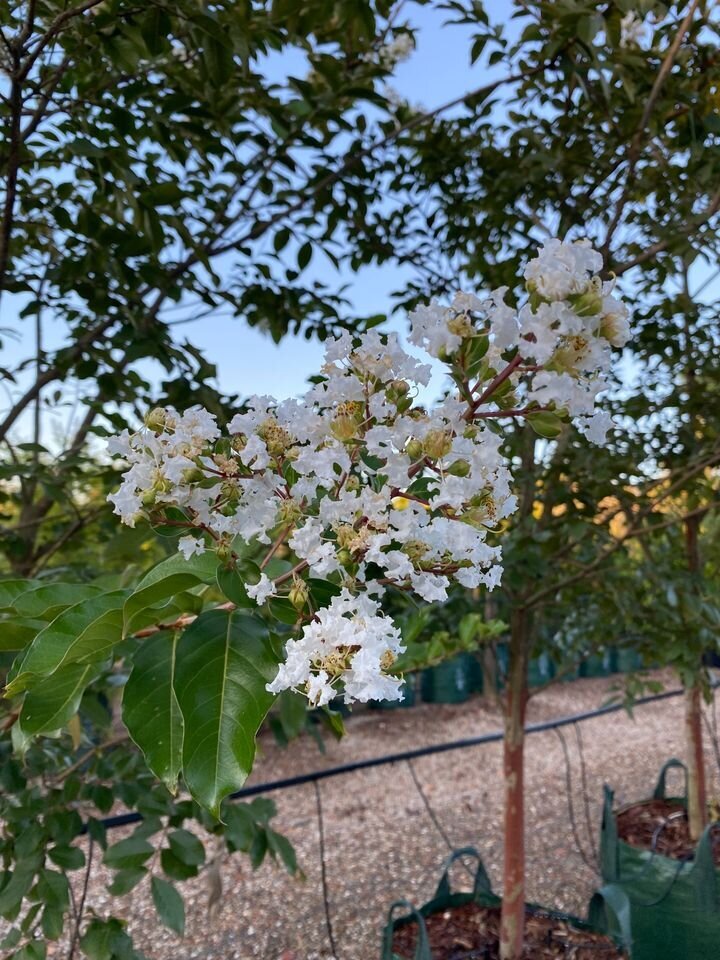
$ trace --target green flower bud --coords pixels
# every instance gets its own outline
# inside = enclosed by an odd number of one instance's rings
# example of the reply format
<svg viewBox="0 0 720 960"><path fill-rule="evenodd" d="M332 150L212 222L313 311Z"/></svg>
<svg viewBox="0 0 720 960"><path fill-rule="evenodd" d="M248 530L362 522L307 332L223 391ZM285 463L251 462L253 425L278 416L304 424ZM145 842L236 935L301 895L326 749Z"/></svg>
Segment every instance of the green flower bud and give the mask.
<svg viewBox="0 0 720 960"><path fill-rule="evenodd" d="M454 476L461 477L467 477L471 470L471 466L469 462L465 460L457 460L447 468L447 473Z"/></svg>
<svg viewBox="0 0 720 960"><path fill-rule="evenodd" d="M298 577L293 577L293 583L288 594L288 598L290 602L297 611L303 610L307 603L309 595L308 587L305 581Z"/></svg>
<svg viewBox="0 0 720 960"><path fill-rule="evenodd" d="M162 433L165 429L169 420L169 415L167 409L160 407L156 407L147 414L144 419L145 425L151 430L156 433Z"/></svg>
<svg viewBox="0 0 720 960"><path fill-rule="evenodd" d="M230 544L226 542L222 542L217 545L216 551L219 561L228 564L233 558L233 553Z"/></svg>
<svg viewBox="0 0 720 960"><path fill-rule="evenodd" d="M440 459L447 455L452 449L452 437L447 431L435 429L428 432L423 441L423 450L426 456L435 460Z"/></svg>
<svg viewBox="0 0 720 960"><path fill-rule="evenodd" d="M415 462L421 458L423 454L423 445L421 441L415 438L411 438L406 445L406 452L410 459Z"/></svg>
<svg viewBox="0 0 720 960"><path fill-rule="evenodd" d="M601 281L599 277L593 277L590 281L585 291L581 294L573 295L568 298L578 316L584 317L595 316L601 313L603 302Z"/></svg>
<svg viewBox="0 0 720 960"><path fill-rule="evenodd" d="M197 467L190 467L182 471L181 478L183 483L188 484L196 483L202 481L205 477L204 473Z"/></svg>

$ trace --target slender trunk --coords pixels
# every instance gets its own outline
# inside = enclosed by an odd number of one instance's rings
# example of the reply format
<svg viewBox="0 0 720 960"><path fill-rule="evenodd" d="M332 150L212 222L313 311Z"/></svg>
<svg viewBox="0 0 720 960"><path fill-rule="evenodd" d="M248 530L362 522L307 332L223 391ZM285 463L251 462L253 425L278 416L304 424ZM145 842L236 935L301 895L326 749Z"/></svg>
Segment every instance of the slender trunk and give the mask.
<svg viewBox="0 0 720 960"><path fill-rule="evenodd" d="M707 824L707 795L705 771L702 720L702 703L700 686L696 684L686 689L685 696L685 719L686 751L688 774L688 814L690 835L693 840L698 840Z"/></svg>
<svg viewBox="0 0 720 960"><path fill-rule="evenodd" d="M525 909L525 842L524 819L524 727L528 695L527 676L529 627L527 610L519 609L512 613L508 676L504 706L504 861L500 951L500 960L518 960L523 950Z"/></svg>
<svg viewBox="0 0 720 960"><path fill-rule="evenodd" d="M707 823L707 795L705 771L702 720L702 694L700 684L697 679L685 688L685 724L688 801L688 812L690 836L695 840L699 839ZM689 571L697 581L701 574L701 563L699 547L699 536L700 516L693 516L685 519L685 530L686 552Z"/></svg>
<svg viewBox="0 0 720 960"><path fill-rule="evenodd" d="M483 693L488 700L497 702L499 688L495 644L484 646L482 653ZM484 604L484 618L487 623L497 617L497 603L495 598L491 593L486 593Z"/></svg>

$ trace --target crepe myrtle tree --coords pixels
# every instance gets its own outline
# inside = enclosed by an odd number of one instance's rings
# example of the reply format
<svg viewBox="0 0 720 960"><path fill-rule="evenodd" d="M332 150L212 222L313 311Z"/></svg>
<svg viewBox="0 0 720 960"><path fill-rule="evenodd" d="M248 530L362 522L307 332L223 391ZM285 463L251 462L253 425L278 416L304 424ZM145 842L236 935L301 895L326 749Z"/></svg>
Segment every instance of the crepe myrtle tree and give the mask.
<svg viewBox="0 0 720 960"><path fill-rule="evenodd" d="M717 9L705 3L599 2L517 3L511 23L491 23L467 0L447 4L457 20L476 30L474 49L510 70L522 66L523 76L509 97L477 97L455 115L425 126L392 183L419 196L431 189L433 203L417 203L412 211L416 232L436 251L431 278L436 295L452 288L458 275L513 289L526 249L546 235L587 236L604 257L606 276L619 278L624 294L655 328L666 324L664 350L676 334L667 314L685 265L690 265L697 284L718 266L717 226L720 219L717 88L720 81ZM604 565L634 536L646 537L668 497L718 462L718 450L697 442L695 453L655 471L647 446L636 433L612 438L599 457L587 458L573 430L562 430L546 444L508 420L504 453L518 464L518 505L505 536L506 573L498 602L498 614L511 624L510 675L505 693L507 783L501 956L513 960L521 955L524 901L524 838L522 808L522 731L527 699L527 663L560 599L602 583ZM624 407L629 385L619 381L608 408L640 419L649 405L644 395L654 383L658 339L634 337L629 356L640 355L645 376L629 390L635 402ZM426 283L408 292L423 296Z"/></svg>
<svg viewBox="0 0 720 960"><path fill-rule="evenodd" d="M340 695L349 703L401 697L402 680L394 666L405 647L399 630L381 604L387 591L405 591L429 603L443 601L452 582L471 588L496 586L502 573L499 531L517 506L511 467L502 454L502 423L524 421L546 434L570 417L592 441L602 442L607 419L594 403L606 382L613 349L627 337L627 311L600 277L601 259L585 240L566 244L552 239L524 269L527 293L518 304L506 302L504 289L482 296L459 293L447 306L436 302L417 308L411 316L411 355L392 333L343 334L329 342L323 369L304 398L281 401L256 396L219 426L214 415L196 405L181 413L168 407L150 409L140 430L122 432L109 446L124 462L122 484L109 498L126 525L149 521L160 535L177 538L177 553L155 566L135 586L4 581L5 628L22 648L9 672L6 694L14 742L20 748L73 722L85 692L102 672L129 673L121 703L123 725L171 799L180 784L211 818L229 819L222 800L241 785L252 768L257 730L276 701L294 690L318 708ZM450 388L438 404L427 402L432 358L448 373ZM125 879L130 887L148 874L136 871ZM277 839L265 843L283 855Z"/></svg>

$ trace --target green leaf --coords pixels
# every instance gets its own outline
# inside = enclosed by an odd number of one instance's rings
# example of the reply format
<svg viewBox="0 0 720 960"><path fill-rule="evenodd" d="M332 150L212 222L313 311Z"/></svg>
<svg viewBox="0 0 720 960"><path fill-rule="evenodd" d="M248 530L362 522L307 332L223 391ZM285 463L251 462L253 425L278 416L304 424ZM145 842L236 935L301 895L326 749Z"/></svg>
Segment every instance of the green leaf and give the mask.
<svg viewBox="0 0 720 960"><path fill-rule="evenodd" d="M59 670L32 688L25 697L20 716L23 731L29 735L52 732L65 726L77 712L83 692L96 673L96 666L90 665L74 664Z"/></svg>
<svg viewBox="0 0 720 960"><path fill-rule="evenodd" d="M169 835L168 840L170 849L179 860L188 865L198 866L204 863L205 859L205 850L203 844L197 836L189 831L184 829L178 829Z"/></svg>
<svg viewBox="0 0 720 960"><path fill-rule="evenodd" d="M122 896L130 892L147 874L147 870L144 866L119 870L115 875L112 881L108 886L109 892L114 896Z"/></svg>
<svg viewBox="0 0 720 960"><path fill-rule="evenodd" d="M141 956L133 950L131 939L124 929L121 921L113 917L107 920L95 918L91 920L80 940L80 946L88 960L141 960Z"/></svg>
<svg viewBox="0 0 720 960"><path fill-rule="evenodd" d="M169 877L174 880L185 880L197 876L198 872L198 867L194 865L187 865L177 858L170 849L165 848L161 851L161 855L160 859L163 872Z"/></svg>
<svg viewBox="0 0 720 960"><path fill-rule="evenodd" d="M182 762L183 721L173 686L179 634L162 631L143 641L133 660L133 666L123 694L123 719L131 737L143 753L149 768L171 791L175 790Z"/></svg>
<svg viewBox="0 0 720 960"><path fill-rule="evenodd" d="M47 619L52 620L63 610L102 593L100 588L85 584L54 583L37 587L26 591L16 598L13 609L22 617Z"/></svg>
<svg viewBox="0 0 720 960"><path fill-rule="evenodd" d="M215 610L202 614L184 633L178 645L175 680L175 687L185 726L183 749L183 775L190 792L197 801L218 817L221 800L242 785L250 772L254 759L256 734L275 698L265 687L276 674L277 662L271 654L266 625L261 621L245 614Z"/></svg>
<svg viewBox="0 0 720 960"><path fill-rule="evenodd" d="M249 608L257 606L255 602L249 598L246 591L245 582L242 577L236 566L227 567L221 564L217 570L217 583L219 588L228 599L237 606Z"/></svg>
<svg viewBox="0 0 720 960"><path fill-rule="evenodd" d="M19 862L9 879L0 892L0 916L10 919L31 888L38 865L37 858L32 860Z"/></svg>
<svg viewBox="0 0 720 960"><path fill-rule="evenodd" d="M269 848L274 857L279 857L289 873L294 875L297 871L297 860L294 848L290 842L286 837L271 830L267 830Z"/></svg>
<svg viewBox="0 0 720 960"><path fill-rule="evenodd" d="M123 614L124 620L124 634L128 634L139 620L142 612L150 608L156 609L166 606L176 594L198 584L208 584L214 582L218 563L216 554L209 551L186 560L181 554L176 554L159 563L141 581L137 588L126 601Z"/></svg>
<svg viewBox="0 0 720 960"><path fill-rule="evenodd" d="M24 649L47 624L41 620L19 620L13 619L0 622L0 651L19 651Z"/></svg>
<svg viewBox="0 0 720 960"><path fill-rule="evenodd" d="M85 854L79 847L66 845L53 847L48 854L53 863L65 870L76 870L82 868L85 864Z"/></svg>
<svg viewBox="0 0 720 960"><path fill-rule="evenodd" d="M185 913L183 899L172 883L159 877L154 876L151 881L151 889L153 901L158 915L164 924L181 936L184 936L185 922Z"/></svg>
<svg viewBox="0 0 720 960"><path fill-rule="evenodd" d="M555 414L548 411L527 415L527 421L536 434L544 438L549 439L554 439L559 436L563 428L563 421Z"/></svg>
<svg viewBox="0 0 720 960"><path fill-rule="evenodd" d="M24 690L63 667L74 663L99 661L108 655L114 644L120 640L120 630L122 619L122 606L127 595L127 591L113 591L81 602L62 612L37 635L17 667L6 691L7 695L12 696Z"/></svg>
<svg viewBox="0 0 720 960"><path fill-rule="evenodd" d="M5 580L0 581L0 609L13 608L16 599L24 593L40 585L40 581L32 581L21 579Z"/></svg>
<svg viewBox="0 0 720 960"><path fill-rule="evenodd" d="M57 940L62 934L64 927L64 914L62 910L48 906L46 906L43 912L41 922L41 928L45 939L50 940Z"/></svg>
<svg viewBox="0 0 720 960"><path fill-rule="evenodd" d="M134 835L109 846L103 857L103 862L108 866L119 869L136 869L142 866L154 852L153 846L141 836Z"/></svg>

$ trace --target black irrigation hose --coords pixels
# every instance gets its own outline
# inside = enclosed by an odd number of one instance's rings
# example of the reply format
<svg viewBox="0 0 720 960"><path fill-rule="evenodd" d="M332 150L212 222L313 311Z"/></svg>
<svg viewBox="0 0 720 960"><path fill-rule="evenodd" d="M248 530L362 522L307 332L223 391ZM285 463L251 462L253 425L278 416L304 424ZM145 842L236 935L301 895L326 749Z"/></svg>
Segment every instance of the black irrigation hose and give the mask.
<svg viewBox="0 0 720 960"><path fill-rule="evenodd" d="M406 761L426 756L502 741L504 735L501 730L475 737L441 743L387 755L352 762L287 778L262 783L241 789L230 795L230 799L236 800L285 789L384 765ZM550 731L577 723L622 711L626 706L622 703L615 703L589 711L525 726L526 735ZM144 817L139 813L133 812L106 818L99 821L104 828L110 829L140 822ZM680 696L685 692L682 688L638 699L632 706L636 707ZM87 833L86 824L81 833Z"/></svg>

